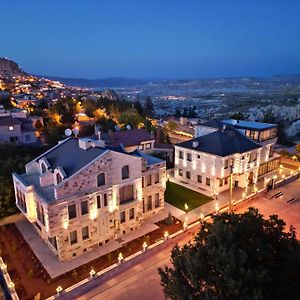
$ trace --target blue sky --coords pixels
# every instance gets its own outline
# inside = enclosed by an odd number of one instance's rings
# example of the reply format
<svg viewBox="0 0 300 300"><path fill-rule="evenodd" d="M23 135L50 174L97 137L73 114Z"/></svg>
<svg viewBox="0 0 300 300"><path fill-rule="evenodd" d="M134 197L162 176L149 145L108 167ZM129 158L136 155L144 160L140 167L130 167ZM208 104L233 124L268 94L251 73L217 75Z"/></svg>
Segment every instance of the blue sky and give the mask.
<svg viewBox="0 0 300 300"><path fill-rule="evenodd" d="M227 76L242 76L246 75L263 76L278 74L291 74L300 73L300 1L296 0L149 0L77 0L1 0L0 5L1 35L0 56L8 57L18 62L25 71L37 74L82 78L101 78L115 76L143 78L193 78Z"/></svg>

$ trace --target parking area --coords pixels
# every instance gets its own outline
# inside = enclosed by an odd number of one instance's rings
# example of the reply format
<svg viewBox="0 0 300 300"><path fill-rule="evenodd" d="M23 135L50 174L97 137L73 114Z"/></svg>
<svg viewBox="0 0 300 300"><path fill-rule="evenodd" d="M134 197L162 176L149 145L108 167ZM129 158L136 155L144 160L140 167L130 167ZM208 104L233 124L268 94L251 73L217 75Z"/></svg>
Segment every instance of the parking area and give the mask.
<svg viewBox="0 0 300 300"><path fill-rule="evenodd" d="M300 239L300 179L280 187L276 189L270 191L247 206L245 206L237 210L237 212L244 212L250 206L257 208L262 214L266 217L273 214L276 214L286 222L288 228L292 225L296 228L297 238Z"/></svg>

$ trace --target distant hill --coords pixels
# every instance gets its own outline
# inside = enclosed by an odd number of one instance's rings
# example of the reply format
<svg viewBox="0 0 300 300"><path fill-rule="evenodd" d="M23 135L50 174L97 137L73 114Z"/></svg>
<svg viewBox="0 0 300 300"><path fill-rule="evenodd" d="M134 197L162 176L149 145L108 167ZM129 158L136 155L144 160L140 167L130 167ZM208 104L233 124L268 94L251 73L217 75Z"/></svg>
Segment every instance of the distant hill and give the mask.
<svg viewBox="0 0 300 300"><path fill-rule="evenodd" d="M69 78L50 76L43 76L44 77L55 81L59 81L67 85L79 87L90 88L104 88L125 87L132 87L141 86L146 84L150 81L140 79L136 79L126 78L116 77L101 79L89 79L73 78ZM39 77L43 77L39 75L38 75Z"/></svg>
<svg viewBox="0 0 300 300"><path fill-rule="evenodd" d="M17 63L9 59L5 58L0 58L0 76L11 76L26 75L26 73L21 69Z"/></svg>

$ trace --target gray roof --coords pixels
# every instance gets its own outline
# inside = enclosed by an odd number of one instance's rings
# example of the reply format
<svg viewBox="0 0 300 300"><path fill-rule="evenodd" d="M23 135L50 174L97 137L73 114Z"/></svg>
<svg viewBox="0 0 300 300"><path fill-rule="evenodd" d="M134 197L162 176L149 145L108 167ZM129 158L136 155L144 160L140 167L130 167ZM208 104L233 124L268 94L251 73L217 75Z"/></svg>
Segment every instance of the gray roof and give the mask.
<svg viewBox="0 0 300 300"><path fill-rule="evenodd" d="M238 153L243 153L252 150L260 148L261 146L250 139L243 134L231 127L226 127L225 131L220 129L214 132L182 143L176 144L178 146L190 149L223 157L233 154ZM193 142L198 142L197 146L193 148Z"/></svg>
<svg viewBox="0 0 300 300"><path fill-rule="evenodd" d="M85 150L79 147L79 140L74 138L70 138L56 147L55 147L47 153L47 152L43 155L38 158L40 159L45 157L50 164L52 169L61 166L65 172L68 177L72 175L78 171L90 162L95 159L106 151L108 151L104 148L94 147L90 147L89 149Z"/></svg>
<svg viewBox="0 0 300 300"><path fill-rule="evenodd" d="M230 119L222 121L222 122L233 126L236 128L243 129L257 130L260 131L269 129L274 128L278 127L277 126L276 124L272 124L260 122L249 121Z"/></svg>
<svg viewBox="0 0 300 300"><path fill-rule="evenodd" d="M135 152L131 152L132 155L146 159L147 163L147 166L156 165L154 164L164 163L165 161L159 158L155 157L151 155L146 154L138 150L133 151Z"/></svg>

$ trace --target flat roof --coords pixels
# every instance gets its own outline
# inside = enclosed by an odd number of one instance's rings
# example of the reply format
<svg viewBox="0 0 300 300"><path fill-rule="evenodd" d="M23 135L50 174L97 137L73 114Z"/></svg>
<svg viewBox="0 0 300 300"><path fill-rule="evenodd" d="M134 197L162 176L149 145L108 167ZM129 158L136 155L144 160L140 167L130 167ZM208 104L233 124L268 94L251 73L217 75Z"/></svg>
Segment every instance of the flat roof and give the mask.
<svg viewBox="0 0 300 300"><path fill-rule="evenodd" d="M260 122L251 121L237 120L233 119L229 119L227 120L223 120L222 122L233 126L237 128L244 129L252 129L262 131L260 130L265 130L273 128L276 128L277 126L276 124L272 124Z"/></svg>

